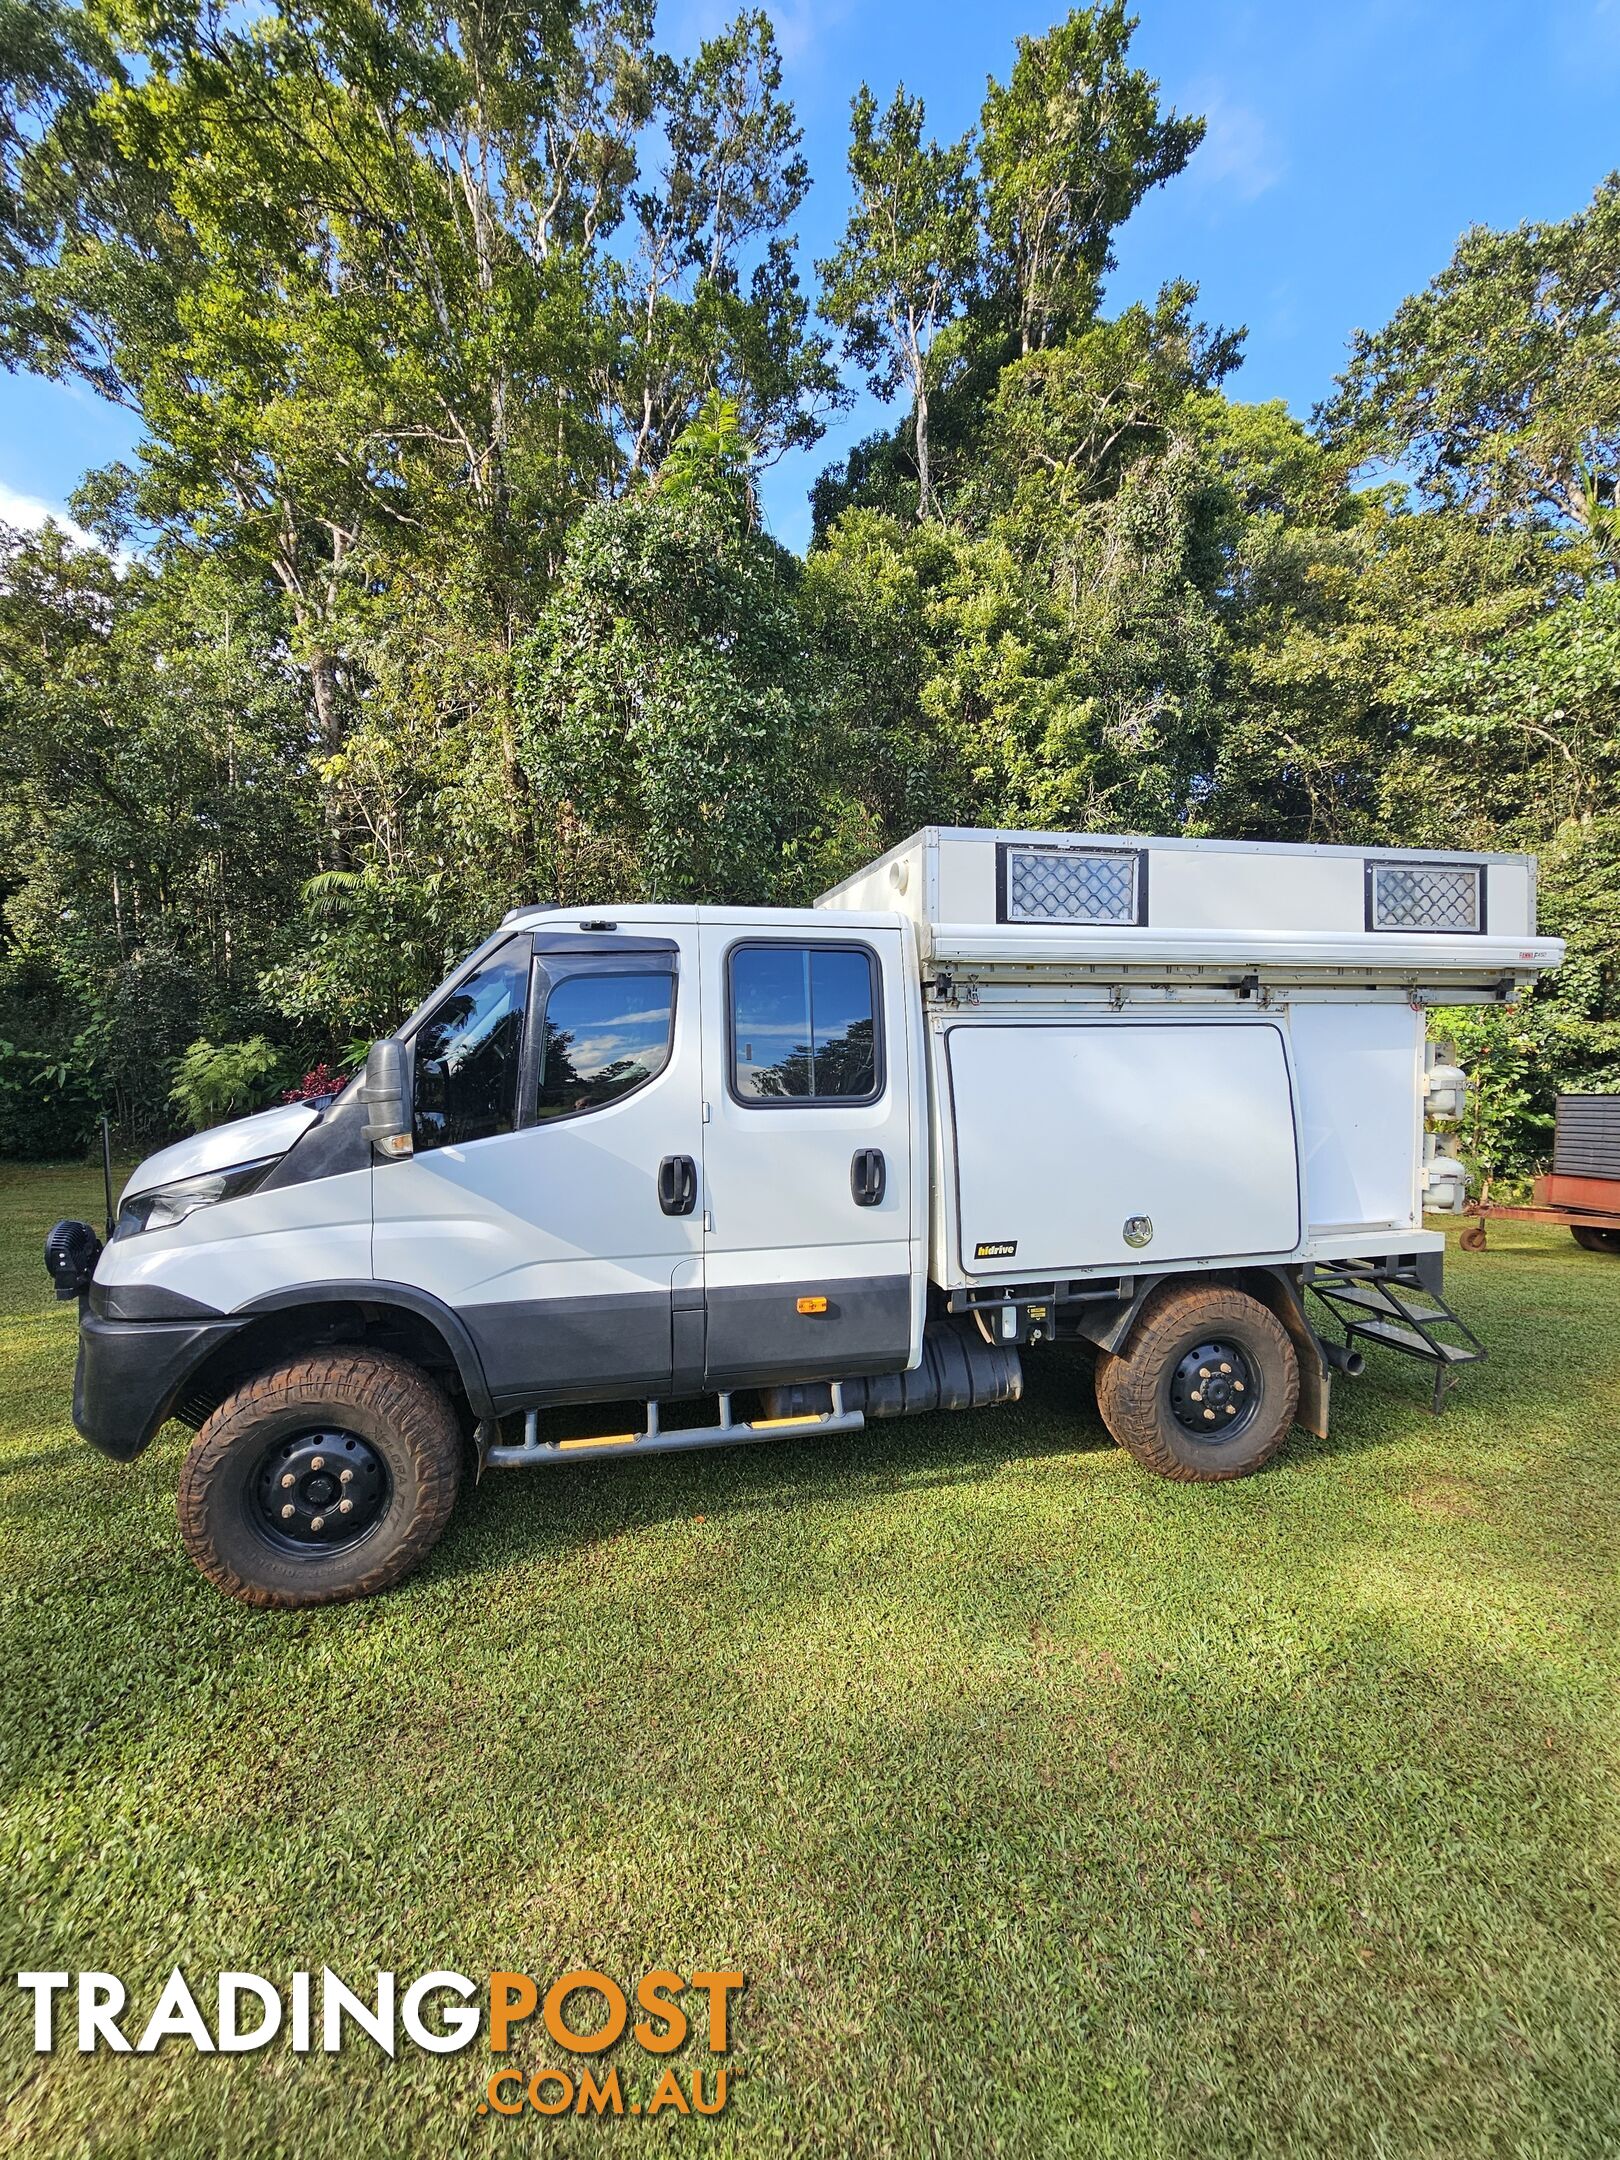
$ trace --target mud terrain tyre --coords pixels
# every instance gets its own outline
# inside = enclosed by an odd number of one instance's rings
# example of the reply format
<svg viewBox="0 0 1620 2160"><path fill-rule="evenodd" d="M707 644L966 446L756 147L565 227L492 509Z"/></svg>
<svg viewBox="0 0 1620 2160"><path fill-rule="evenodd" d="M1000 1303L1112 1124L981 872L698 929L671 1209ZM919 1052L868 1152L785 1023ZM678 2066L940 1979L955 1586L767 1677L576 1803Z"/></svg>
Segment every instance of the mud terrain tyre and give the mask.
<svg viewBox="0 0 1620 2160"><path fill-rule="evenodd" d="M1146 1468L1163 1477L1185 1481L1219 1481L1250 1474L1271 1461L1288 1436L1298 1403L1299 1373L1295 1345L1277 1317L1257 1299L1226 1284L1163 1285L1147 1300L1125 1353L1099 1355L1096 1379L1097 1404L1110 1434Z"/></svg>
<svg viewBox="0 0 1620 2160"><path fill-rule="evenodd" d="M202 1573L224 1594L254 1607L290 1610L358 1598L392 1586L420 1562L440 1538L454 1504L462 1473L463 1445L456 1417L444 1392L404 1358L379 1350L337 1347L289 1360L242 1383L206 1420L184 1462L178 1492L180 1529L187 1551Z"/></svg>

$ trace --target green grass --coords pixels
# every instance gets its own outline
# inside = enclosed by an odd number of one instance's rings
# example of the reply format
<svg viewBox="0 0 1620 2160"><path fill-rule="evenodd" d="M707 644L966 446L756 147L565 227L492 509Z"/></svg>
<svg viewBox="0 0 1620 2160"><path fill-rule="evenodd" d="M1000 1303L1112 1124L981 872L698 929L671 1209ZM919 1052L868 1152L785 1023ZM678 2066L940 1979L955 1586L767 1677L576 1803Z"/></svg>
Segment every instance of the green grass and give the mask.
<svg viewBox="0 0 1620 2160"><path fill-rule="evenodd" d="M33 2056L20 1992L0 2012L1 2151L378 2155L684 2149L736 2155L1611 2155L1620 2149L1620 1803L1617 1798L1620 1266L1528 1225L1497 1226L1486 1256L1451 1256L1451 1292L1492 1350L1440 1422L1427 1415L1425 1374L1391 1359L1339 1391L1331 1443L1298 1436L1267 1475L1205 1491L1154 1482L1105 1440L1076 1364L1034 1358L1024 1407L820 1441L485 1481L422 1575L380 1602L301 1616L260 1616L222 1602L183 1559L173 1517L180 1430L123 1468L78 1443L67 1420L74 1310L52 1304L36 1247L55 1214L96 1211L94 1173L14 1171L0 1178L0 1602L4 1631L0 1828L4 1967L109 1967L129 1979L142 2022L166 1971L426 1970L743 1967L731 2105L717 2121L509 2124L476 2114L488 2054L383 2057L363 2040L325 2056ZM627 2052L626 2091L650 2089L644 2057Z"/></svg>

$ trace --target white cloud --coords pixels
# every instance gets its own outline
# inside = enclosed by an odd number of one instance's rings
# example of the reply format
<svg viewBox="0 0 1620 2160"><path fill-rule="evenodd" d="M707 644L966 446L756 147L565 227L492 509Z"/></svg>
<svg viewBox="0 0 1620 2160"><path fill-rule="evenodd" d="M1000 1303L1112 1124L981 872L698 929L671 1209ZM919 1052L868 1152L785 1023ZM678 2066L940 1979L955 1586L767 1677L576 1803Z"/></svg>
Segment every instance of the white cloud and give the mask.
<svg viewBox="0 0 1620 2160"><path fill-rule="evenodd" d="M789 66L806 62L823 34L843 22L851 12L853 0L765 0L765 12L770 16L780 55ZM732 0L687 0L687 4L676 12L668 34L671 47L677 54L693 54L701 42L722 32L737 18Z"/></svg>
<svg viewBox="0 0 1620 2160"><path fill-rule="evenodd" d="M100 546L94 537L59 508L37 497L23 494L0 481L0 523L30 531L40 530L48 520L53 520L80 546Z"/></svg>
<svg viewBox="0 0 1620 2160"><path fill-rule="evenodd" d="M1189 179L1209 192L1223 191L1243 202L1252 201L1272 187L1282 176L1285 162L1262 117L1251 107L1229 100L1216 85L1198 87L1187 101L1188 110L1207 114L1206 135L1189 168Z"/></svg>

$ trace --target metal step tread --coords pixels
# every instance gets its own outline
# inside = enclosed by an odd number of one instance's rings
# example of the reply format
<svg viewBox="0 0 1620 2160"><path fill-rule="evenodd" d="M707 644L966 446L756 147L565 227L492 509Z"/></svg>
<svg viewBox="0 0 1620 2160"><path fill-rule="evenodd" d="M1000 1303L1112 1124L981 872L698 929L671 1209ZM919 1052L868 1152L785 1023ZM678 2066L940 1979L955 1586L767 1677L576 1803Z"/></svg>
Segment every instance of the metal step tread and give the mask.
<svg viewBox="0 0 1620 2160"><path fill-rule="evenodd" d="M1381 1289L1364 1289L1332 1284L1313 1284L1309 1287L1324 1300L1370 1311L1388 1318L1403 1318L1438 1324L1460 1324L1450 1311L1430 1305L1413 1304Z"/></svg>
<svg viewBox="0 0 1620 2160"><path fill-rule="evenodd" d="M1431 1341L1415 1331L1384 1320L1368 1320L1349 1323L1348 1332L1351 1336L1370 1340L1432 1362L1451 1364L1480 1361L1486 1353L1477 1345L1458 1345Z"/></svg>

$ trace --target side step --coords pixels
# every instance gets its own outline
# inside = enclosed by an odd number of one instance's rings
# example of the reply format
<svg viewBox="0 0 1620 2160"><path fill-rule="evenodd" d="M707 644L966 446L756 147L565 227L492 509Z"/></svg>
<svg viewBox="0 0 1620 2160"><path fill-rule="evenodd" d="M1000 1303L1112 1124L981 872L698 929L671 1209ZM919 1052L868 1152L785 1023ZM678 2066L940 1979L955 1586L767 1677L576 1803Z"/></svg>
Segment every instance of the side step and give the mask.
<svg viewBox="0 0 1620 2160"><path fill-rule="evenodd" d="M1443 1412L1458 1366L1482 1361L1488 1355L1483 1344L1438 1293L1426 1288L1413 1270L1392 1269L1387 1271L1346 1261L1337 1267L1316 1269L1306 1277L1306 1286L1345 1328L1346 1347L1359 1340L1431 1363L1435 1369L1432 1409L1437 1414Z"/></svg>
<svg viewBox="0 0 1620 2160"><path fill-rule="evenodd" d="M540 1441L538 1411L525 1412L523 1443L515 1445L499 1445L495 1421L486 1420L477 1428L479 1470L530 1468L583 1463L631 1453L643 1455L772 1440L793 1433L858 1431L865 1426L865 1412L846 1407L842 1383L832 1383L830 1411L742 1421L733 1417L731 1393L718 1394L719 1421L707 1426L667 1429L662 1426L658 1402L647 1403L645 1428L641 1432Z"/></svg>

